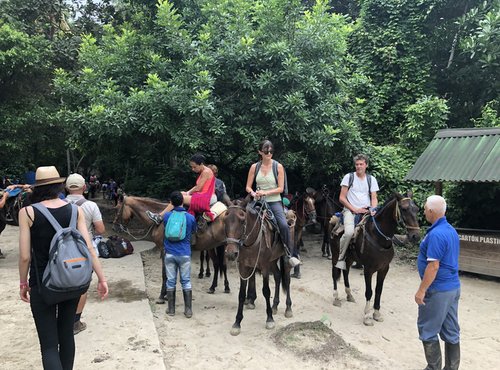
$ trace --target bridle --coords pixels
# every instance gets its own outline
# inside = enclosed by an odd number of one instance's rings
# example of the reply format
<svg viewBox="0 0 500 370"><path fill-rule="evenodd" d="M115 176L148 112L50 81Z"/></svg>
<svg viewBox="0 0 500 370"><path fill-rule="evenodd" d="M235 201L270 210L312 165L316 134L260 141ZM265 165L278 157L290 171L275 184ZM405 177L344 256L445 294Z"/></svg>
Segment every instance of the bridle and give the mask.
<svg viewBox="0 0 500 370"><path fill-rule="evenodd" d="M123 196L123 199L120 207L115 218L115 220L113 223L113 229L115 226L119 227L117 231L125 233L132 237L133 239L138 240L142 240L147 237L155 225L152 223L148 229L146 233L146 234L141 237L137 237L130 233L130 232L126 226L125 226L117 220L121 219L123 222L123 212L125 205L126 196Z"/></svg>
<svg viewBox="0 0 500 370"><path fill-rule="evenodd" d="M397 201L396 206L394 209L393 217L397 224L398 225L404 228L412 230L416 230L420 231L420 227L407 225L404 220L401 209L400 210L401 205L400 203L405 200L409 200L411 202L411 198L407 197L405 197ZM387 241L393 240L392 239L392 237L389 237L384 234L378 225L376 221L375 216L371 216L373 224L374 224L375 228L380 235Z"/></svg>

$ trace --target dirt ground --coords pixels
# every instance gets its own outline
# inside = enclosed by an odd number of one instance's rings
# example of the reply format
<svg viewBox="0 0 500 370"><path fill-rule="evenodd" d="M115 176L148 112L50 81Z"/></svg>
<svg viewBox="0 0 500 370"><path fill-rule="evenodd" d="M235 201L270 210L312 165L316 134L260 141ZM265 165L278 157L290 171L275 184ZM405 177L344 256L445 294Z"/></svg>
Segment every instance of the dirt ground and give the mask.
<svg viewBox="0 0 500 370"><path fill-rule="evenodd" d="M261 292L261 278L257 278L258 297L255 310L244 310L241 335L234 337L229 334L236 315L239 285L237 268L234 262L228 265L231 294L224 294L221 281L215 294L206 293L213 277L198 279L200 265L198 252L193 255L192 274L194 315L190 320L183 317L182 292L177 291L176 315L172 317L165 315L166 306L153 303L160 291L160 263L156 251L142 253L147 289L167 368L244 368L274 369L278 367L318 369L421 369L425 367L423 351L416 329L417 306L412 299L419 283L418 272L401 251L393 262L384 286L381 311L385 320L371 327L363 326L364 282L360 270L351 270L351 286L357 303L346 302L343 287L339 292L343 299L341 308L332 306L331 261L321 257L319 235L305 234L306 252L302 252L302 280L292 279L293 318L285 319L283 303L275 318L276 328L270 331L265 328L265 304ZM462 369L500 369L500 316L498 308L500 301L500 282L496 279L481 278L471 275L462 275L462 295L459 312L462 331Z"/></svg>
<svg viewBox="0 0 500 370"><path fill-rule="evenodd" d="M305 251L302 252L302 280L292 279L291 292L294 317L287 319L284 315L284 303L280 304L278 315L274 316L276 327L272 330L265 329L265 303L261 294L262 280L257 278L257 297L255 310L244 310L241 335L234 337L229 334L236 315L239 284L237 267L234 262L227 264L231 293L224 294L221 280L215 294L207 293L213 277L197 278L200 267L198 252L193 255L192 272L193 296L193 317L187 320L183 315L183 302L180 287L177 292L176 316L172 317L165 315L166 305L155 304L161 285L161 264L158 251L153 250L142 253L147 295L149 299L166 369L274 369L279 368L300 369L421 369L425 367L423 351L416 330L417 306L412 299L420 281L413 261L398 248L385 282L381 306L384 321L369 327L363 325L364 295L364 282L360 270L351 270L351 288L357 303L346 302L343 287L339 291L343 307L333 307L331 271L331 261L321 257L320 235L305 233ZM462 333L462 358L461 369L500 369L500 280L463 273L459 316ZM0 346L9 357L10 362L21 362L24 351L7 349L36 346L36 338L27 338L13 343L5 333L19 325L21 304L15 291L11 292L5 283L0 288L3 298L0 302ZM0 248L10 244L10 253L15 253L15 237L7 238L2 235ZM101 205L106 220L110 219L112 213L111 206ZM111 341L118 333L109 333ZM0 273L4 260L0 260ZM108 223L108 233L113 233Z"/></svg>

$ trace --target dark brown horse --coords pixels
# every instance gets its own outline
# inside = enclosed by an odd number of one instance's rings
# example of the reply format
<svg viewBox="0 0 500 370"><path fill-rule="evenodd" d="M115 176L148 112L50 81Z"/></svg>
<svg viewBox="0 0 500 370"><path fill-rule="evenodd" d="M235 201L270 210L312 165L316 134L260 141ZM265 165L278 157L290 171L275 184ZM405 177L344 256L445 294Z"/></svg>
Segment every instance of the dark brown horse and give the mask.
<svg viewBox="0 0 500 370"><path fill-rule="evenodd" d="M306 189L306 193L310 194L314 200L316 211L316 217L317 221L321 226L321 230L323 235L322 250L322 256L331 259L331 251L329 229L329 223L332 216L340 209L337 205L327 186L323 185L322 189L318 191L311 188Z"/></svg>
<svg viewBox="0 0 500 370"><path fill-rule="evenodd" d="M295 231L294 240L295 238L295 247L298 252L300 248L303 244L302 238L303 228L307 225L316 223L316 216L315 201L312 195L306 192L302 194L296 194L292 200L291 203L290 209L294 211L296 216Z"/></svg>
<svg viewBox="0 0 500 370"><path fill-rule="evenodd" d="M262 292L266 302L266 311L267 315L266 328L270 329L274 328L273 309L276 313L280 294L276 294L271 308L270 298L269 275L274 274L276 289L278 293L281 282L286 295L286 304L285 317L292 317L293 313L291 308L290 287L290 267L284 258L285 252L284 247L276 233L271 228L266 218L267 207L265 203L255 208L246 200L228 208L225 220L227 239L226 254L231 261L237 259L237 264L240 277L239 304L235 322L231 330L231 335L238 335L241 331L241 322L243 318L243 311L246 295L247 282L255 278L255 272L260 271L263 278L263 285ZM281 265L278 269L278 260Z"/></svg>
<svg viewBox="0 0 500 370"><path fill-rule="evenodd" d="M365 289L366 306L364 312L364 324L370 326L374 324L373 320L378 321L384 321L380 311L380 303L384 280L389 270L389 266L394 256L393 242L392 240L399 226L406 228L408 239L415 244L420 238L420 230L417 217L418 208L411 198L413 194L409 193L404 197L399 194L395 194L389 199L384 204L374 217L368 216L367 222L359 228L346 253L346 261L347 269L343 271L344 283L348 301L355 302L354 298L351 293L349 282L349 268L354 260L362 263L364 267ZM339 254L339 246L341 234L332 236L332 249L333 253L332 264L332 275L334 286L334 306L342 306L338 297L337 284L341 270L335 267ZM371 300L373 293L371 284L372 276L376 271L377 279L373 309L371 305Z"/></svg>
<svg viewBox="0 0 500 370"><path fill-rule="evenodd" d="M162 270L162 285L160 295L156 303L165 303L166 289L166 273L164 263L164 249L163 245L164 231L164 224L157 225L152 222L146 214L146 210L158 213L162 211L168 204L155 199L131 196L124 196L123 201L119 202L113 228L119 231L127 231L126 227L131 219L136 218L142 223L150 228L144 237L150 233L155 244L161 252ZM209 250L225 244L226 235L225 234L224 221L225 213L223 213L216 218L214 222L210 223L205 230L197 232L195 243L191 245L192 250ZM229 285L226 277L226 289L229 290ZM215 290L213 281L211 289Z"/></svg>

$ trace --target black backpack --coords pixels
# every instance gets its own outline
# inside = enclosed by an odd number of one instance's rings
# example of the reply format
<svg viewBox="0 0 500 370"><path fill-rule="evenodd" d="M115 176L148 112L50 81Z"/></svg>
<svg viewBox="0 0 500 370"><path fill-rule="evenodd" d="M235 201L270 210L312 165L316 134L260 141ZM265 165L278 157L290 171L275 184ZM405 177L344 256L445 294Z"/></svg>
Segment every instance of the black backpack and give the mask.
<svg viewBox="0 0 500 370"><path fill-rule="evenodd" d="M278 185L278 163L277 161L273 159L272 162L272 169L275 179L275 180ZM284 186L282 195L283 194L288 194L288 189L287 178L286 169L284 172ZM254 184L256 182L256 178L262 164L262 161L260 161L256 163L254 180Z"/></svg>

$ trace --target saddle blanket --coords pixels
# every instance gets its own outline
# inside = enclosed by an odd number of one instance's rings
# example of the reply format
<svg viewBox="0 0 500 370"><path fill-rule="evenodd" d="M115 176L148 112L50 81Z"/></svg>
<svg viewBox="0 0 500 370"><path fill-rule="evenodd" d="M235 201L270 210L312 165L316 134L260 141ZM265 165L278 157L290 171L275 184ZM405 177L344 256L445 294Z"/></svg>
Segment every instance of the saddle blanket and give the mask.
<svg viewBox="0 0 500 370"><path fill-rule="evenodd" d="M211 212L214 216L214 220L220 215L226 211L227 211L227 206L223 203L219 201L218 201L211 206L210 210ZM208 222L212 222L212 221L209 216L205 213L203 213L203 218Z"/></svg>

